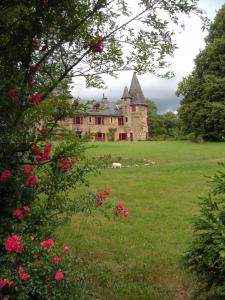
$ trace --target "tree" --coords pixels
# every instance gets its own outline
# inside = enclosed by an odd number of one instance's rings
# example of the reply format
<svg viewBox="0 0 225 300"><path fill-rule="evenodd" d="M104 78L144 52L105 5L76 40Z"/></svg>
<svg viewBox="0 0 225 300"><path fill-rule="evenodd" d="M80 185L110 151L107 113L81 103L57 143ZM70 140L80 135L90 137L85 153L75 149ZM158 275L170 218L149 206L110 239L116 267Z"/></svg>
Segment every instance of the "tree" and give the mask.
<svg viewBox="0 0 225 300"><path fill-rule="evenodd" d="M206 44L205 49L201 51L195 60L195 67L191 75L188 76L181 81L178 86L177 95L183 96L180 109L179 114L184 123L186 132L194 132L196 136L201 135L208 140L216 140L220 141L224 139L225 133L225 60L224 56L225 50L225 37L224 33L225 23L225 6L224 4L217 14L214 21L209 28L209 33L206 39L205 38Z"/></svg>
<svg viewBox="0 0 225 300"><path fill-rule="evenodd" d="M177 24L179 13L189 13L196 10L196 0L170 1L140 1L139 12L129 10L127 1L119 0L75 0L52 1L44 0L14 1L0 1L0 97L0 224L0 263L1 267L0 294L2 298L23 299L70 299L72 293L74 299L82 299L79 293L79 280L73 283L73 275L69 276L69 266L74 265L73 257L68 256L68 247L61 249L56 243L54 233L57 226L70 214L79 211L88 211L102 205L110 190L96 194L85 194L85 197L73 197L71 191L81 184L85 184L87 174L94 170L90 161L84 156L85 144L72 134L65 134L64 140L53 143L55 129L60 120L85 113L88 108L77 101L69 104L67 91L72 77L85 76L88 86L101 86L101 73L113 74L114 71L132 69L142 72L147 71L154 73L165 67L164 77L169 75L165 58L172 53L174 48L168 26L169 19ZM123 212L123 207L120 203L114 212L120 216ZM159 16L159 11L167 12L167 18L162 20ZM56 87L61 91L59 95L55 95ZM129 215L124 210L124 216Z"/></svg>

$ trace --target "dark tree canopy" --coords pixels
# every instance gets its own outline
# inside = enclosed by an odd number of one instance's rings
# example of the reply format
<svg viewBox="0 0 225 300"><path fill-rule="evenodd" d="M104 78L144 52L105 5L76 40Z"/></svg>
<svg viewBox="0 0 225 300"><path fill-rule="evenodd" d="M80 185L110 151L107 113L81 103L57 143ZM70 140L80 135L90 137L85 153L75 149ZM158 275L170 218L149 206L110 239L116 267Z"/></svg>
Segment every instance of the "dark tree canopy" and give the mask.
<svg viewBox="0 0 225 300"><path fill-rule="evenodd" d="M181 103L180 116L184 123L187 132L193 132L197 135L202 135L205 139L212 140L223 140L225 136L225 5L223 5L209 29L209 33L206 39L206 47L198 55L195 60L195 67L192 74L183 79L179 84L177 94L183 96L183 99Z"/></svg>

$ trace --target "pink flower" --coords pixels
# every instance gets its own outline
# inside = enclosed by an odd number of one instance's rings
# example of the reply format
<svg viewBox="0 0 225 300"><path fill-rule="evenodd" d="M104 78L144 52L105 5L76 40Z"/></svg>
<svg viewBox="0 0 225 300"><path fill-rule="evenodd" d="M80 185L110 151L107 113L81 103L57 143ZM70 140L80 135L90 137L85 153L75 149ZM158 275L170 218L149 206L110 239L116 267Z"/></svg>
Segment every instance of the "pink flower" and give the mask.
<svg viewBox="0 0 225 300"><path fill-rule="evenodd" d="M2 173L2 175L0 177L0 181L2 182L6 182L11 175L11 172L9 170L5 169Z"/></svg>
<svg viewBox="0 0 225 300"><path fill-rule="evenodd" d="M24 205L23 207L24 211L30 211L30 207L28 205Z"/></svg>
<svg viewBox="0 0 225 300"><path fill-rule="evenodd" d="M55 279L58 280L58 281L63 279L64 278L64 274L62 272L58 271L55 273Z"/></svg>
<svg viewBox="0 0 225 300"><path fill-rule="evenodd" d="M29 166L25 166L24 171L25 174L29 174L31 171L31 167Z"/></svg>
<svg viewBox="0 0 225 300"><path fill-rule="evenodd" d="M23 213L23 211L19 209L18 209L16 210L15 210L14 214L17 218L18 216L18 219L22 220L24 218Z"/></svg>
<svg viewBox="0 0 225 300"><path fill-rule="evenodd" d="M21 280L29 280L31 276L29 274L25 273L20 273L20 275L19 276Z"/></svg>
<svg viewBox="0 0 225 300"><path fill-rule="evenodd" d="M59 264L61 260L61 257L59 256L54 256L52 260L52 263L55 264Z"/></svg>
<svg viewBox="0 0 225 300"><path fill-rule="evenodd" d="M48 247L46 248L53 246L55 243L55 241L51 239L48 240L40 242L40 245L43 247Z"/></svg>
<svg viewBox="0 0 225 300"><path fill-rule="evenodd" d="M8 96L11 97L15 97L16 95L16 94L15 90L11 89L8 91Z"/></svg>
<svg viewBox="0 0 225 300"><path fill-rule="evenodd" d="M0 289L1 289L7 285L7 281L5 280L0 280Z"/></svg>
<svg viewBox="0 0 225 300"><path fill-rule="evenodd" d="M111 192L109 187L106 187L105 192L106 195L109 195L110 193Z"/></svg>
<svg viewBox="0 0 225 300"><path fill-rule="evenodd" d="M25 270L21 265L19 268L19 273L24 273L25 271Z"/></svg>
<svg viewBox="0 0 225 300"><path fill-rule="evenodd" d="M41 101L41 95L35 94L32 95L28 97L29 102L37 104Z"/></svg>
<svg viewBox="0 0 225 300"><path fill-rule="evenodd" d="M9 287L13 288L15 285L14 281L10 280L12 281L9 281Z"/></svg>
<svg viewBox="0 0 225 300"><path fill-rule="evenodd" d="M123 204L120 202L118 203L116 208L119 210L122 210L123 208Z"/></svg>
<svg viewBox="0 0 225 300"><path fill-rule="evenodd" d="M69 169L69 164L70 163L66 162L62 164L62 168L65 172L66 171Z"/></svg>
<svg viewBox="0 0 225 300"><path fill-rule="evenodd" d="M28 176L27 181L26 179L26 184L31 187L36 183L37 183L39 179L38 176Z"/></svg>
<svg viewBox="0 0 225 300"><path fill-rule="evenodd" d="M38 155L34 158L39 162L43 160L43 156L42 155Z"/></svg>
<svg viewBox="0 0 225 300"><path fill-rule="evenodd" d="M124 212L124 217L128 217L129 213L126 209Z"/></svg>
<svg viewBox="0 0 225 300"><path fill-rule="evenodd" d="M70 252L70 248L68 246L64 246L63 249L64 254L65 253Z"/></svg>
<svg viewBox="0 0 225 300"><path fill-rule="evenodd" d="M31 148L32 154L36 154L40 152L40 150L36 145Z"/></svg>
<svg viewBox="0 0 225 300"><path fill-rule="evenodd" d="M71 161L72 165L75 165L76 161L77 160L73 159Z"/></svg>
<svg viewBox="0 0 225 300"><path fill-rule="evenodd" d="M96 203L98 206L102 205L103 201L101 200L97 200Z"/></svg>
<svg viewBox="0 0 225 300"><path fill-rule="evenodd" d="M5 245L5 249L8 251L12 251L16 253L22 253L24 250L24 246L21 240L21 237L17 235L11 235L13 236L9 236L6 241Z"/></svg>

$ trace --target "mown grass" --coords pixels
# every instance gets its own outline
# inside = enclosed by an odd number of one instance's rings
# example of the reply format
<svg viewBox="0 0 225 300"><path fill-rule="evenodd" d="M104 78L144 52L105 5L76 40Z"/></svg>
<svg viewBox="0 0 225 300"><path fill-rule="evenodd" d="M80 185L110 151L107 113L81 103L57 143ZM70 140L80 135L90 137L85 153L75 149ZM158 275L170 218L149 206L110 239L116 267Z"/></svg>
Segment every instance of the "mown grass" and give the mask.
<svg viewBox="0 0 225 300"><path fill-rule="evenodd" d="M70 245L75 253L83 255L90 265L87 281L87 285L91 292L100 299L144 299L155 300L190 299L195 286L193 279L181 266L180 261L192 234L191 222L193 217L198 211L198 197L206 193L209 189L207 176L211 176L218 168L217 162L224 161L225 156L224 143L214 143L196 144L188 142L167 142L97 143L95 148L88 151L88 156L99 156L111 154L112 158L121 157L123 162L131 162L139 165L120 169L103 168L101 175L90 177L91 189L96 190L103 187L110 186L112 193L110 198L116 203L120 199L129 210L129 218L109 221L98 215L92 218L79 215L74 216L71 221L62 228L59 235L63 242ZM155 165L146 166L144 160L150 160L155 161Z"/></svg>

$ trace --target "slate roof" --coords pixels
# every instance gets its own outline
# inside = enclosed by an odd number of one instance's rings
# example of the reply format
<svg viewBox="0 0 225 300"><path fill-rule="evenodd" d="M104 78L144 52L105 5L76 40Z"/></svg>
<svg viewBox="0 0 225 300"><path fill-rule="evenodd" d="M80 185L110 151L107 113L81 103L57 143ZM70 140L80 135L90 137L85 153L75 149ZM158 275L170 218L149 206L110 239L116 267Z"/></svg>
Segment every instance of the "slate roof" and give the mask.
<svg viewBox="0 0 225 300"><path fill-rule="evenodd" d="M122 95L121 99L131 98L130 99L132 98L130 94L129 93L127 86L126 85L124 89L123 96Z"/></svg>
<svg viewBox="0 0 225 300"><path fill-rule="evenodd" d="M100 104L99 111L94 111L94 110L89 112L89 115L98 116L123 116L121 106L114 103L111 103L109 102L105 105L104 106L101 102Z"/></svg>
<svg viewBox="0 0 225 300"><path fill-rule="evenodd" d="M147 102L142 91L140 84L137 77L136 72L133 73L133 77L132 79L130 88L129 93L132 99L131 100L131 104L139 105L143 105L147 106Z"/></svg>

